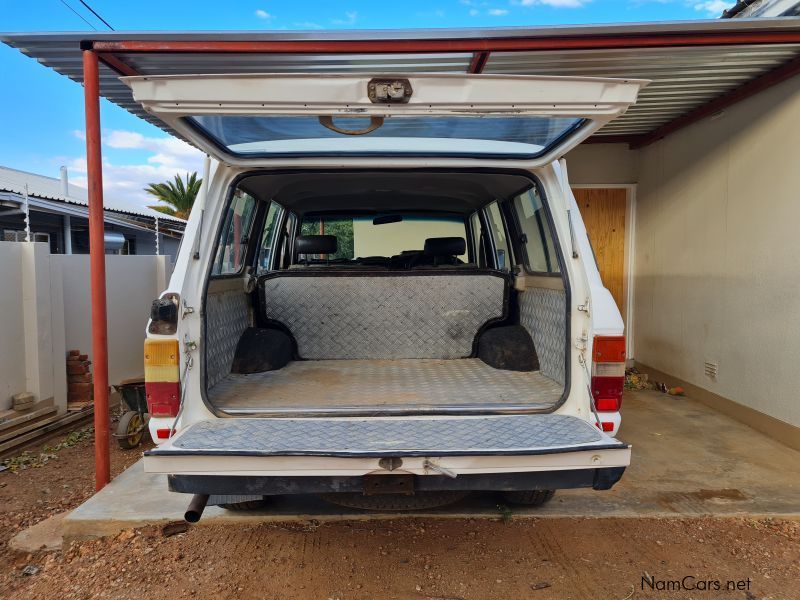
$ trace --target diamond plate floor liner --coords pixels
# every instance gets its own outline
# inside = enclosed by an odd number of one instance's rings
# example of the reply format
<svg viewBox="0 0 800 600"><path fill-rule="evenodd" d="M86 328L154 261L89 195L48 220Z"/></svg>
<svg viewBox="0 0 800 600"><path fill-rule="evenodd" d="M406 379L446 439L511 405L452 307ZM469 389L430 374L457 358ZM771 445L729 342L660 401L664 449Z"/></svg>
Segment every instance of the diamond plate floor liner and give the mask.
<svg viewBox="0 0 800 600"><path fill-rule="evenodd" d="M576 417L554 414L469 417L463 416L422 418L372 417L361 418L343 417L294 419L290 418L261 419L257 418L214 419L193 424L176 438L169 448L158 448L148 451L148 455L177 455L187 453L281 456L279 455L372 456L401 454L405 456L423 455L478 454L534 454L572 451L589 448L595 449L625 447L621 443L603 434L590 424Z"/></svg>
<svg viewBox="0 0 800 600"><path fill-rule="evenodd" d="M511 405L547 408L558 402L564 386L537 372L519 372L494 369L478 359L439 360L435 359L411 359L407 360L335 360L294 362L279 370L249 375L230 374L209 391L209 399L218 409L240 411L266 409L296 409L344 407L381 407Z"/></svg>

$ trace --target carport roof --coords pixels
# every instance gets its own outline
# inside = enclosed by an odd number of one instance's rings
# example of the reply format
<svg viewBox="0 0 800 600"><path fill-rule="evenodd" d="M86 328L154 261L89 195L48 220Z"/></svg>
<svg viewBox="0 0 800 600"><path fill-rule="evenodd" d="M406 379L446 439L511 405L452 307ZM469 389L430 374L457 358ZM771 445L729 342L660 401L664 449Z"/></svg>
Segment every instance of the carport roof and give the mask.
<svg viewBox="0 0 800 600"><path fill-rule="evenodd" d="M1 34L1 41L80 83L83 77L81 49L93 48L101 58L100 81L102 95L132 113L153 123L174 135L178 135L142 110L132 97L130 89L119 81L119 75L320 72L379 73L424 72L571 75L650 79L654 82L643 90L635 107L590 138L595 142L627 142L635 146L646 145L678 129L800 72L800 18L746 19L531 28L294 32L105 32Z"/></svg>

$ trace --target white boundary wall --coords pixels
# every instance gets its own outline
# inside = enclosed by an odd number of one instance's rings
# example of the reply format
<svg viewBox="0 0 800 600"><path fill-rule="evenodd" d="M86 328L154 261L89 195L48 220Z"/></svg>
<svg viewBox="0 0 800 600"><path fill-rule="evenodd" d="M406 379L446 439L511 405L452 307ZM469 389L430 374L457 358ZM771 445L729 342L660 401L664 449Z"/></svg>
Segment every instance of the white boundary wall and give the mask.
<svg viewBox="0 0 800 600"><path fill-rule="evenodd" d="M52 402L60 412L66 411L67 393L65 357L68 349L77 349L92 356L91 331L90 275L88 255L50 255L47 243L0 242L0 411L11 408L11 395L25 391L33 393L36 401ZM110 256L106 257L109 348L109 380L111 384L143 374L142 350L150 304L167 285L172 266L167 256Z"/></svg>

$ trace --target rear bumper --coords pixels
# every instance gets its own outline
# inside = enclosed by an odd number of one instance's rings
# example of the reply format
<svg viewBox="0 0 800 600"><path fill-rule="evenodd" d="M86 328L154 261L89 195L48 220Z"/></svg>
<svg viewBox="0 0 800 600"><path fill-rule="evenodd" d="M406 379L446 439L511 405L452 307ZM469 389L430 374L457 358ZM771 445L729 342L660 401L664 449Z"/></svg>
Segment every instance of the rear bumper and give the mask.
<svg viewBox="0 0 800 600"><path fill-rule="evenodd" d="M626 467L606 467L593 469L580 469L518 473L500 473L461 475L455 478L433 475L414 477L414 491L443 491L448 490L471 491L503 491L581 488L592 488L596 490L607 490L619 481ZM279 495L335 493L339 492L362 493L364 489L364 478L359 476L297 476L283 477L208 475L170 475L168 479L169 489L175 492L197 494L262 496Z"/></svg>
<svg viewBox="0 0 800 600"><path fill-rule="evenodd" d="M247 477L271 479L299 477L310 478L357 478L369 474L404 473L426 478L447 474L459 477L576 471L594 472L599 469L625 467L630 464L630 446L605 434L591 424L575 417L551 414L467 417L403 418L217 419L193 424L161 446L145 453L145 472L184 476ZM594 487L593 475L579 485L574 487Z"/></svg>

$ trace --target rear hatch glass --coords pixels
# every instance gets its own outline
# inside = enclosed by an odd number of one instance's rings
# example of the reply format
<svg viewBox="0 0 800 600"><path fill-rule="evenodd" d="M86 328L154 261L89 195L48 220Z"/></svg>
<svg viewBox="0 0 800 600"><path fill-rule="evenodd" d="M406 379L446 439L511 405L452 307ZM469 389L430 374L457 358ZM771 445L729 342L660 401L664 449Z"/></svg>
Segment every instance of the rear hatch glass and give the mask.
<svg viewBox="0 0 800 600"><path fill-rule="evenodd" d="M582 125L586 119L565 117L474 115L452 116L393 116L384 118L371 130L374 121L368 117L339 117L331 121L335 129L325 125L323 120L315 116L251 116L205 115L186 118L190 124L231 154L241 156L262 156L292 154L355 154L381 148L384 154L402 153L425 154L431 137L451 142L437 145L437 153L446 147L450 155L474 155L478 149L474 142L504 142L492 145L481 144L479 153L535 157L547 152L564 137Z"/></svg>

